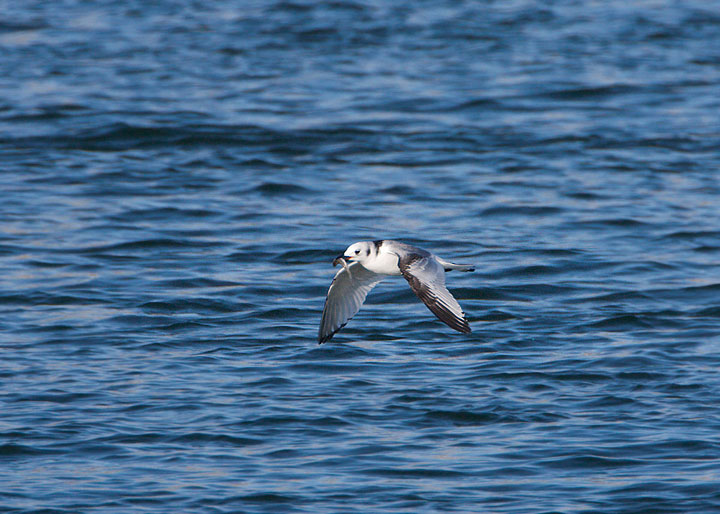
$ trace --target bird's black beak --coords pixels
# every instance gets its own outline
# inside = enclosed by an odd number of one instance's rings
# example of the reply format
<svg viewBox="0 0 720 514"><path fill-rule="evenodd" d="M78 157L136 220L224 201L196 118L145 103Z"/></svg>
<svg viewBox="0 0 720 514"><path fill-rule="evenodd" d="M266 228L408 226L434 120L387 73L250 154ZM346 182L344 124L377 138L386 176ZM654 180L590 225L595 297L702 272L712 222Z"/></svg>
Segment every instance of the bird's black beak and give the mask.
<svg viewBox="0 0 720 514"><path fill-rule="evenodd" d="M336 266L339 264L345 264L341 261L343 261L346 263L352 258L344 255L340 255L334 259L332 264L334 265L332 266Z"/></svg>

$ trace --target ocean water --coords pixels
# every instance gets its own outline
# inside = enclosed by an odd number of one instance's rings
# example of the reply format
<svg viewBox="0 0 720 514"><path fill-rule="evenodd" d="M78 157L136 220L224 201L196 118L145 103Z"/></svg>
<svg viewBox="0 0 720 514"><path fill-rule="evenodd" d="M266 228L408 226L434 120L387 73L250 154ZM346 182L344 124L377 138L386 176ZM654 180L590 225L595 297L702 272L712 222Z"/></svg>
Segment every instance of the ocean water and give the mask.
<svg viewBox="0 0 720 514"><path fill-rule="evenodd" d="M375 513L436 512L529 513L706 513L720 511L720 2L604 1L504 2L376 0L207 2L66 0L0 3L0 513ZM447 284L467 313L474 333L463 335L444 326L418 301L401 278L387 279L371 293L364 308L329 344L317 345L317 331L326 291L335 272L331 260L354 241L388 238L415 244L453 261L476 263L476 273L448 273Z"/></svg>

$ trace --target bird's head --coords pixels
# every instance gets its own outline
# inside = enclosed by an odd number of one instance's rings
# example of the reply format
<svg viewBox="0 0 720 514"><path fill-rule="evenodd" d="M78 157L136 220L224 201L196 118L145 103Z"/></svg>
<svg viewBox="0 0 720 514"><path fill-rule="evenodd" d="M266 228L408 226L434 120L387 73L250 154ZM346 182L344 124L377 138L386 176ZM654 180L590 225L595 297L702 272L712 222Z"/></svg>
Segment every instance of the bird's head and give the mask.
<svg viewBox="0 0 720 514"><path fill-rule="evenodd" d="M364 262L372 253L372 242L366 242L364 241L355 243L349 246L342 255L338 256L333 262L333 266L339 264L343 264L343 265L354 262Z"/></svg>

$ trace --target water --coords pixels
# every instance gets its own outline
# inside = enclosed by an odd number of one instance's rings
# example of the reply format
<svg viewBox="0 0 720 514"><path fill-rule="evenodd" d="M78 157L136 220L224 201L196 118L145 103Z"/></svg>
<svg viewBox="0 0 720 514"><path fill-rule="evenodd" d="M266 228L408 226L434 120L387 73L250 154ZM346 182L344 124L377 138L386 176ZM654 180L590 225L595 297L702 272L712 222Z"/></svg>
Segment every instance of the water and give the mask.
<svg viewBox="0 0 720 514"><path fill-rule="evenodd" d="M259 513L410 512L565 513L683 513L720 511L720 219L718 170L720 166L720 4L716 2L412 2L408 1L120 2L66 0L62 2L3 2L0 17L0 344L0 511L16 513ZM467 313L474 331L469 337L449 330L417 300L402 279L390 279L373 290L361 312L328 345L316 345L317 327L335 256L354 240L401 239L455 261L477 263L476 273L449 273L447 283Z"/></svg>

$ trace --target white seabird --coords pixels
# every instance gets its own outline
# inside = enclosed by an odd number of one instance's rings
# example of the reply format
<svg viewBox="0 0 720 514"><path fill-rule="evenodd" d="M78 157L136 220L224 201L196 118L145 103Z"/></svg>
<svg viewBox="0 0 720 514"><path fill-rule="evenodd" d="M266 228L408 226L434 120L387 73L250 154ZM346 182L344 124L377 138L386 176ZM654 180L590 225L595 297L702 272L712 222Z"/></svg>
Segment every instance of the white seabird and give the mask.
<svg viewBox="0 0 720 514"><path fill-rule="evenodd" d="M445 272L451 270L474 271L474 266L465 264L455 264L444 260L423 249L392 240L359 241L351 245L333 261L333 265L342 264L343 268L337 272L332 282L327 295L318 334L318 340L320 344L329 340L357 313L370 290L387 275L402 275L408 282L412 290L438 318L450 327L464 333L470 333L471 329L465 315L457 301L445 287Z"/></svg>

